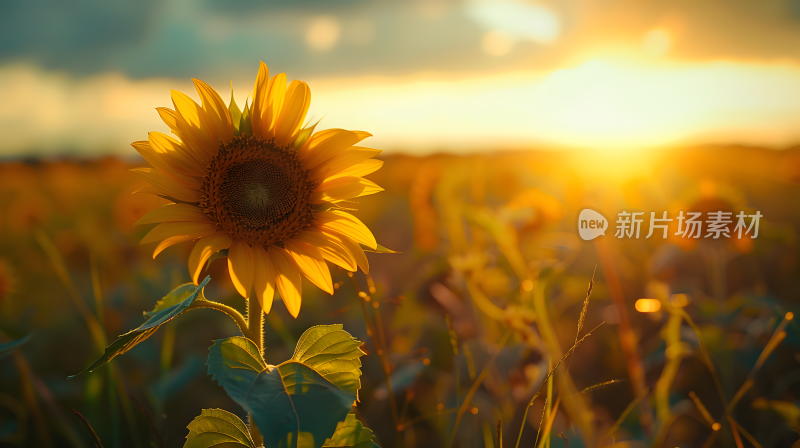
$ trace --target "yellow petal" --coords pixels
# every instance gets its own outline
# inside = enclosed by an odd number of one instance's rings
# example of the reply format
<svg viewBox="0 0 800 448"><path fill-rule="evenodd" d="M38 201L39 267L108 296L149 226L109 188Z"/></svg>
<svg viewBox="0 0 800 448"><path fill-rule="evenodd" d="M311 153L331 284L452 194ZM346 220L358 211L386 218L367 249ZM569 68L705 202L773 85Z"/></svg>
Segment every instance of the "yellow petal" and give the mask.
<svg viewBox="0 0 800 448"><path fill-rule="evenodd" d="M276 270L266 252L261 246L252 246L254 258L254 278L253 285L256 297L260 304L264 313L269 313L273 303L277 273Z"/></svg>
<svg viewBox="0 0 800 448"><path fill-rule="evenodd" d="M319 185L311 197L310 202L316 204L324 202L329 202L341 200L345 200L368 195L384 191L381 187L369 180L358 177L347 176L333 179L325 182Z"/></svg>
<svg viewBox="0 0 800 448"><path fill-rule="evenodd" d="M298 151L303 169L313 169L322 163L337 155L347 149L358 143L361 139L356 133L342 129L328 129L313 134L309 139Z"/></svg>
<svg viewBox="0 0 800 448"><path fill-rule="evenodd" d="M360 220L348 213L338 210L331 210L314 214L316 225L324 230L328 229L349 237L361 244L373 249L377 249L377 243L371 231Z"/></svg>
<svg viewBox="0 0 800 448"><path fill-rule="evenodd" d="M323 182L341 177L352 176L363 177L373 173L382 167L384 163L383 161L374 159L367 159L367 160L352 166L323 180Z"/></svg>
<svg viewBox="0 0 800 448"><path fill-rule="evenodd" d="M365 131L351 131L357 134L361 140L374 136L370 133Z"/></svg>
<svg viewBox="0 0 800 448"><path fill-rule="evenodd" d="M267 65L262 61L260 61L259 71L255 82L251 118L252 129L260 131L258 135L261 135L262 123L262 118L266 112L268 105L268 93L267 89L269 82L269 71Z"/></svg>
<svg viewBox="0 0 800 448"><path fill-rule="evenodd" d="M140 193L147 194L159 195L163 193L155 187L151 185L147 185L136 189L131 193L134 194Z"/></svg>
<svg viewBox="0 0 800 448"><path fill-rule="evenodd" d="M302 242L317 248L321 253L325 259L340 267L351 272L357 270L357 263L354 257L341 241L327 237L322 233L318 231L303 231L292 237L292 240Z"/></svg>
<svg viewBox="0 0 800 448"><path fill-rule="evenodd" d="M204 110L193 100L188 95L171 89L171 96L175 110L183 119L188 126L188 130L181 129L181 134L190 133L196 137L200 144L200 148L204 151L213 156L217 155L219 143L218 137L211 122ZM179 122L179 128L181 127Z"/></svg>
<svg viewBox="0 0 800 448"><path fill-rule="evenodd" d="M301 81L295 80L290 85L287 91L285 101L275 126L275 140L278 145L285 145L291 142L304 121L310 104L310 90L307 84Z"/></svg>
<svg viewBox="0 0 800 448"><path fill-rule="evenodd" d="M335 232L322 231L322 233L330 239L338 242L345 246L351 254L360 268L365 274L369 274L369 265L367 257L364 251L359 244L350 238Z"/></svg>
<svg viewBox="0 0 800 448"><path fill-rule="evenodd" d="M277 274L276 280L277 288L288 310L292 316L296 318L300 311L302 298L301 295L302 291L300 271L291 256L282 248L275 246L270 246L267 253L276 270Z"/></svg>
<svg viewBox="0 0 800 448"><path fill-rule="evenodd" d="M137 168L131 170L159 190L164 195L185 202L195 203L200 201L201 195L199 191L185 186L181 184L160 172L154 169L148 168Z"/></svg>
<svg viewBox="0 0 800 448"><path fill-rule="evenodd" d="M178 170L187 175L202 177L206 171L205 167L207 163L198 158L181 142L172 138L165 134L158 132L149 132L148 139L150 145L154 151L167 158L168 162ZM210 158L207 154L203 153L203 159Z"/></svg>
<svg viewBox="0 0 800 448"><path fill-rule="evenodd" d="M213 254L221 250L229 248L233 242L229 235L222 232L216 232L200 239L195 245L188 258L188 265L190 274L194 283L198 285L198 280L200 273L203 269L204 265Z"/></svg>
<svg viewBox="0 0 800 448"><path fill-rule="evenodd" d="M146 244L162 240L171 237L181 235L190 235L196 238L214 233L216 230L214 225L209 223L189 222L179 222L175 223L162 223L154 227L142 240L140 244Z"/></svg>
<svg viewBox="0 0 800 448"><path fill-rule="evenodd" d="M199 208L192 205L179 203L177 204L165 204L160 206L149 212L137 221L134 225L139 225L166 222L199 222L210 223L208 218Z"/></svg>
<svg viewBox="0 0 800 448"><path fill-rule="evenodd" d="M154 251L153 255L153 259L164 250L169 247L173 245L181 243L186 241L190 241L196 238L196 236L188 235L179 235L171 237L164 240L159 243Z"/></svg>
<svg viewBox="0 0 800 448"><path fill-rule="evenodd" d="M149 142L143 141L139 141L131 144L143 158L155 168L161 172L184 186L194 189L199 189L201 184L199 179L185 174L176 169L169 161L169 156L164 155L159 153L151 146Z"/></svg>
<svg viewBox="0 0 800 448"><path fill-rule="evenodd" d="M329 269L322 255L319 250L312 246L298 241L287 240L284 243L285 250L292 256L295 262L306 277L314 284L324 291L333 294L333 285Z"/></svg>
<svg viewBox="0 0 800 448"><path fill-rule="evenodd" d="M212 125L218 138L225 143L229 143L234 135L234 128L229 110L217 92L204 82L197 79L193 79L197 91L202 103L202 108Z"/></svg>
<svg viewBox="0 0 800 448"><path fill-rule="evenodd" d="M181 115L172 109L160 107L156 108L163 121L170 127L173 133L179 137L181 141L193 156L205 164L210 161L212 156L211 152L211 148L203 148L207 145L197 137L192 130L191 127Z"/></svg>
<svg viewBox="0 0 800 448"><path fill-rule="evenodd" d="M274 137L275 126L285 99L286 89L286 76L283 72L274 76L269 82L267 88L267 106L261 120L261 134L263 137L270 138Z"/></svg>
<svg viewBox="0 0 800 448"><path fill-rule="evenodd" d="M312 169L310 175L312 179L321 180L332 176L350 167L380 154L381 150L374 149L357 146L353 146L344 150L332 157L327 161Z"/></svg>
<svg viewBox="0 0 800 448"><path fill-rule="evenodd" d="M253 252L248 244L242 241L236 241L231 246L228 253L228 264L230 276L234 286L243 298L249 298L253 282L253 275L254 261Z"/></svg>

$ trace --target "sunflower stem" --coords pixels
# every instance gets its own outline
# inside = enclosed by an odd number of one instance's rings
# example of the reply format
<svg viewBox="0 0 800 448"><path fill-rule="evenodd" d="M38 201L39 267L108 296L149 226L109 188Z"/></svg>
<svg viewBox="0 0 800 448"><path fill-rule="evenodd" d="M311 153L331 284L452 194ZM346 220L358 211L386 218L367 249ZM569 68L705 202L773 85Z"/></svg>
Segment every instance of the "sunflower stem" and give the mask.
<svg viewBox="0 0 800 448"><path fill-rule="evenodd" d="M221 303L208 300L197 300L191 304L188 309L208 308L222 312L232 318L235 322L244 336L248 337L247 333L248 329L248 322L246 322L244 316L238 311L232 307Z"/></svg>
<svg viewBox="0 0 800 448"><path fill-rule="evenodd" d="M264 323L264 314L260 303L252 298L247 298L247 320L246 329L242 330L243 335L255 343L262 358L264 358L263 329ZM263 446L263 438L253 419L252 415L248 413L248 419L250 426L250 431L252 439L257 447Z"/></svg>
<svg viewBox="0 0 800 448"><path fill-rule="evenodd" d="M263 335L264 315L263 310L259 302L251 298L252 299L247 299L247 330L245 336L253 342L255 343L263 359L264 353Z"/></svg>

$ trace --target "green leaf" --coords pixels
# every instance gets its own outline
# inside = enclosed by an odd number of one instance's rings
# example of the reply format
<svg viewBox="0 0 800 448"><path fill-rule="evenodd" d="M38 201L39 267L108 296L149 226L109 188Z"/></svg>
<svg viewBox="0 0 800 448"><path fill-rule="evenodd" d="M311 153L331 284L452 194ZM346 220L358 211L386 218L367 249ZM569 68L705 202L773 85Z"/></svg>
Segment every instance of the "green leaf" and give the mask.
<svg viewBox="0 0 800 448"><path fill-rule="evenodd" d="M190 282L177 287L157 302L155 308L151 311L147 312L143 312L143 316L149 319L159 312L177 304L187 299L195 293L199 287ZM205 300L202 290L196 300Z"/></svg>
<svg viewBox="0 0 800 448"><path fill-rule="evenodd" d="M360 357L366 354L360 348L361 343L343 330L341 324L335 325L321 325L312 327L305 331L298 341L296 349L290 360L300 362L310 367L341 389L357 394L360 388L361 364Z"/></svg>
<svg viewBox="0 0 800 448"><path fill-rule="evenodd" d="M312 125L306 127L302 129L298 132L297 136L291 146L293 149L297 150L301 148L307 141L313 133L315 128L320 121Z"/></svg>
<svg viewBox="0 0 800 448"><path fill-rule="evenodd" d="M360 358L364 353L359 349L360 343L342 329L341 325L313 327L302 334L293 358L277 366L268 365L262 359L254 343L246 338L236 337L215 341L208 358L208 372L225 390L229 396L251 414L263 437L266 446L280 448L320 448L326 440L334 434L338 423L344 420L356 400L360 382Z"/></svg>
<svg viewBox="0 0 800 448"><path fill-rule="evenodd" d="M143 325L121 336L114 342L106 348L104 354L97 359L94 363L79 373L68 378L71 378L86 372L90 372L103 365L115 357L126 352L153 334L162 325L181 314L201 295L203 289L210 280L210 276L207 276L197 287L191 295L182 301L161 310L156 311Z"/></svg>
<svg viewBox="0 0 800 448"><path fill-rule="evenodd" d="M235 401L247 409L245 405L240 402L246 396L247 392L259 374L268 368L272 369L275 366L267 366L254 343L246 338L237 336L221 340L215 340L211 347L207 362L208 373L212 375L212 379L217 381Z"/></svg>
<svg viewBox="0 0 800 448"><path fill-rule="evenodd" d="M239 417L229 412L219 409L205 409L186 427L190 430L184 448L234 448L242 446L256 448L245 423Z"/></svg>
<svg viewBox="0 0 800 448"><path fill-rule="evenodd" d="M357 420L353 413L348 413L345 420L337 424L336 430L332 437L327 439L323 447L328 447L343 448L347 447L360 448L380 448L376 441L376 439L371 430L363 426L361 422Z"/></svg>
<svg viewBox="0 0 800 448"><path fill-rule="evenodd" d="M362 244L361 243L361 247L365 252L382 253L402 253L400 252L394 251L383 246L379 244L377 245L376 249L369 248L369 247Z"/></svg>
<svg viewBox="0 0 800 448"><path fill-rule="evenodd" d="M15 350L19 347L27 342L32 336L32 334L30 334L23 338L9 342L4 344L0 344L0 359L4 358L9 355Z"/></svg>
<svg viewBox="0 0 800 448"><path fill-rule="evenodd" d="M250 112L249 100L246 102L244 110L240 118L239 131L240 135L241 134L253 135L252 126Z"/></svg>
<svg viewBox="0 0 800 448"><path fill-rule="evenodd" d="M233 88L231 84L231 99L229 109L231 116L235 129L235 134L239 135L240 122L242 114L242 112L236 103L234 99Z"/></svg>

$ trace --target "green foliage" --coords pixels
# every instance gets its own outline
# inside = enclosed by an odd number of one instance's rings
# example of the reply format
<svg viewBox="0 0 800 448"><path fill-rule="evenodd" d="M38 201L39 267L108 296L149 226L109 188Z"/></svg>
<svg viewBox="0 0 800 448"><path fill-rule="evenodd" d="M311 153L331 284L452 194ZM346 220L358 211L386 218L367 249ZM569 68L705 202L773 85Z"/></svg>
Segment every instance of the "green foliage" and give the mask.
<svg viewBox="0 0 800 448"><path fill-rule="evenodd" d="M239 136L240 121L242 114L242 112L236 103L234 99L233 89L231 85L231 100L229 105L229 109L235 130L235 134Z"/></svg>
<svg viewBox="0 0 800 448"><path fill-rule="evenodd" d="M359 342L342 329L341 325L312 327L303 334L291 359L276 366L266 364L261 357L255 344L245 337L234 337L216 341L211 348L207 364L209 373L223 387L230 397L250 413L264 440L265 446L274 447L320 448L346 418L357 397L360 386L360 356L364 355ZM345 435L341 435L342 440L351 440Z"/></svg>
<svg viewBox="0 0 800 448"><path fill-rule="evenodd" d="M316 126L320 121L312 125L306 127L302 129L298 132L297 136L291 145L292 149L298 150L304 145L313 133Z"/></svg>
<svg viewBox="0 0 800 448"><path fill-rule="evenodd" d="M322 325L313 327L305 331L298 342L291 360L300 362L314 369L326 379L342 389L357 395L360 388L361 364L360 357L365 354L360 348L361 343L343 330L343 325Z"/></svg>
<svg viewBox="0 0 800 448"><path fill-rule="evenodd" d="M323 447L331 447L342 448L346 447L361 448L380 448L377 444L374 436L371 430L365 427L358 421L353 413L349 413L344 421L338 423L336 430L332 437L326 440Z"/></svg>
<svg viewBox="0 0 800 448"><path fill-rule="evenodd" d="M205 297L203 296L202 289L190 282L179 286L173 290L156 303L155 308L151 311L147 312L143 312L143 316L149 319L164 310L180 303L187 299L200 290L198 297L194 300L205 300Z"/></svg>
<svg viewBox="0 0 800 448"><path fill-rule="evenodd" d="M156 332L160 326L181 314L202 294L202 290L211 279L208 275L185 299L170 306L166 302L170 300L176 300L187 290L185 285L180 286L160 301L152 312L152 316L141 326L121 336L114 342L106 348L104 354L97 359L94 363L80 373L70 376L71 378L86 372L90 372L103 365L115 357L126 352Z"/></svg>
<svg viewBox="0 0 800 448"><path fill-rule="evenodd" d="M255 448L255 444L252 439L246 426L235 414L219 409L204 409L201 414L188 425L189 432L184 448L234 448L243 446Z"/></svg>
<svg viewBox="0 0 800 448"><path fill-rule="evenodd" d="M4 358L9 355L15 350L25 343L30 339L32 335L29 335L25 337L14 341L12 341L4 344L0 344L0 359Z"/></svg>
<svg viewBox="0 0 800 448"><path fill-rule="evenodd" d="M251 108L249 105L249 100L246 102L244 110L240 118L240 123L238 129L240 135L253 135L252 126L250 112Z"/></svg>

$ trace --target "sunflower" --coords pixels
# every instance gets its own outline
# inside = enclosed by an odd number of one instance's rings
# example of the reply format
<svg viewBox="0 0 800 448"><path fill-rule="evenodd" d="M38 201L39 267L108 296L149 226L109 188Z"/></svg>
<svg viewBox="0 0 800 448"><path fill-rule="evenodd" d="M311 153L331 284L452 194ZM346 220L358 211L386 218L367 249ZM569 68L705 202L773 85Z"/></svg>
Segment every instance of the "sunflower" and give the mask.
<svg viewBox="0 0 800 448"><path fill-rule="evenodd" d="M270 78L267 66L261 62L252 98L241 111L231 95L230 105L226 107L219 94L201 80L193 79L202 105L181 92L171 91L174 109L156 108L177 139L158 132L150 132L147 140L131 144L153 167L132 170L151 184L136 191L157 195L170 201L145 215L136 224L158 224L142 239L142 244L158 242L153 257L173 244L195 241L187 263L195 285L206 262L217 252L227 256L229 274L236 289L244 298L252 298L252 291L266 313L270 311L276 289L293 317L297 317L301 306L301 275L331 295L334 290L326 260L349 271L370 269L364 250L379 248L371 231L342 205L351 199L379 192L382 188L363 177L379 169L384 162L371 159L382 151L355 145L371 135L367 132L331 129L314 132L316 125L303 126L310 103L310 90L306 83L295 80L288 85L283 72Z"/></svg>

